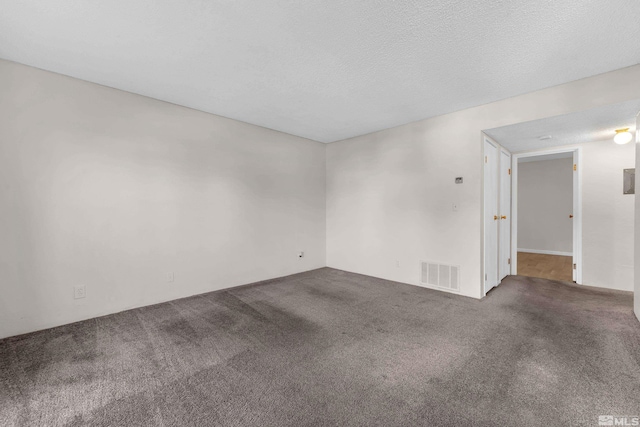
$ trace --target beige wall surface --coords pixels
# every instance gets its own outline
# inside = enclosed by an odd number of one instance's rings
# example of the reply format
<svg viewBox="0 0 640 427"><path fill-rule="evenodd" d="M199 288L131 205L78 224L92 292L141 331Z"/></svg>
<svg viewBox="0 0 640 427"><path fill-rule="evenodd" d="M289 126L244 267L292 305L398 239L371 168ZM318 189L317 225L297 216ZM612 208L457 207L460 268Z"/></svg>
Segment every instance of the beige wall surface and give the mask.
<svg viewBox="0 0 640 427"><path fill-rule="evenodd" d="M0 288L0 338L186 296L323 267L325 262L325 148L323 144L5 61L0 61ZM87 298L73 299L73 287L84 284ZM170 271L176 276L173 282L166 281ZM305 258L298 258L298 251L305 251Z"/></svg>

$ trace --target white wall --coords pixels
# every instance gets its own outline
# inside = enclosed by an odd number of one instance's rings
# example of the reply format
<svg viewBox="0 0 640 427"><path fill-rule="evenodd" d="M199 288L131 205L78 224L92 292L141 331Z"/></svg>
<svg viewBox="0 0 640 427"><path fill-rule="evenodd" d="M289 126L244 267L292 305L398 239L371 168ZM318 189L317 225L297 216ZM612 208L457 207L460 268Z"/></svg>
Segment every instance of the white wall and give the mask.
<svg viewBox="0 0 640 427"><path fill-rule="evenodd" d="M571 255L573 251L573 244L572 219L568 216L573 213L573 158L563 158L559 159L520 162L518 166L518 251L559 252L563 255Z"/></svg>
<svg viewBox="0 0 640 427"><path fill-rule="evenodd" d="M413 284L419 283L419 260L432 260L461 266L461 294L480 298L483 275L481 257L482 167L481 130L568 113L640 97L640 65L582 80L481 106L330 144L327 148L327 264L331 267ZM453 184L455 176L464 176L464 185ZM455 202L460 206L457 212L452 212L451 205Z"/></svg>
<svg viewBox="0 0 640 427"><path fill-rule="evenodd" d="M581 144L582 150L582 181L583 185L582 198L583 220L583 281L585 285L633 291L634 275L634 205L636 195L623 195L623 168L635 168L635 144L619 145L607 140Z"/></svg>
<svg viewBox="0 0 640 427"><path fill-rule="evenodd" d="M325 146L319 143L5 61L0 61L0 280L0 338L199 293L285 275L325 266ZM86 285L86 299L73 300L73 285ZM175 272L175 283L166 282L166 272ZM305 258L296 257L299 250L305 251Z"/></svg>
<svg viewBox="0 0 640 427"><path fill-rule="evenodd" d="M623 194L623 170L635 166L635 144L618 145L609 139L568 146L566 148L580 147L582 154L582 197L583 281L584 285L629 291L633 291L634 275L634 228L635 196ZM522 169L541 162L519 163L518 170L519 191L518 196L518 220L525 214L520 202L521 174ZM518 230L518 241L522 231L519 223ZM541 186L546 185L541 177Z"/></svg>

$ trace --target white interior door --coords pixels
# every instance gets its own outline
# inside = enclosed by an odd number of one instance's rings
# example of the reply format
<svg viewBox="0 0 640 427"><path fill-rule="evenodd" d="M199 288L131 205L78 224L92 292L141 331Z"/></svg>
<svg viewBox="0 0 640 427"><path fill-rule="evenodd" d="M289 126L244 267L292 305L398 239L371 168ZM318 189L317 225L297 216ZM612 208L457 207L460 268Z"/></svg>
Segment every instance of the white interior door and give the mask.
<svg viewBox="0 0 640 427"><path fill-rule="evenodd" d="M498 229L499 227L499 252L498 256L499 270L499 274L498 281L500 281L510 274L510 261L509 261L511 249L511 154L503 148L500 151L500 186L499 190L500 196Z"/></svg>
<svg viewBox="0 0 640 427"><path fill-rule="evenodd" d="M499 178L498 173L499 151L497 146L485 137L484 144L484 222L484 258L485 280L484 293L486 293L498 284L498 210L498 200Z"/></svg>

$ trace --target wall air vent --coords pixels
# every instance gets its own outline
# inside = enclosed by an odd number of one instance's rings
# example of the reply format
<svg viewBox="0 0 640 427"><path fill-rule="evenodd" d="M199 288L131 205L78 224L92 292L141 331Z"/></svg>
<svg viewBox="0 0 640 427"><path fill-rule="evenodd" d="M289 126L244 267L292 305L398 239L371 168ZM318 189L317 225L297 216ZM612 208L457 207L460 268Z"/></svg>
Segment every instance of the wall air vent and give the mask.
<svg viewBox="0 0 640 427"><path fill-rule="evenodd" d="M454 266L432 262L422 262L421 263L421 272L420 285L433 288L445 289L450 291L459 292L459 266Z"/></svg>

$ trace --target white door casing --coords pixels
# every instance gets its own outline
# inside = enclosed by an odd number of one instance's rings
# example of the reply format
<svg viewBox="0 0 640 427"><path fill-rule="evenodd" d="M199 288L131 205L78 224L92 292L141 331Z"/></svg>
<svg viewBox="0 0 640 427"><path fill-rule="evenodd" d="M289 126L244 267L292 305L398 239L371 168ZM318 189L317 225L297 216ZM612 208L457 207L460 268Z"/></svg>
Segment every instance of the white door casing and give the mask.
<svg viewBox="0 0 640 427"><path fill-rule="evenodd" d="M573 263L575 267L573 271L573 280L578 284L582 284L582 214L582 174L581 157L582 151L580 147L571 146L517 153L512 155L512 217L511 221L512 225L511 230L511 274L517 275L517 243L518 235L517 231L518 211L518 160L521 158L534 157L552 154L567 153L573 153L573 217Z"/></svg>
<svg viewBox="0 0 640 427"><path fill-rule="evenodd" d="M483 295L498 284L498 217L498 203L499 179L498 172L499 150L497 145L485 137L484 140L484 269L485 275Z"/></svg>
<svg viewBox="0 0 640 427"><path fill-rule="evenodd" d="M510 274L510 266L509 259L511 255L511 153L502 147L500 150L500 182L499 191L500 195L499 208L499 218L498 222L499 232L498 256L499 266L499 282Z"/></svg>

